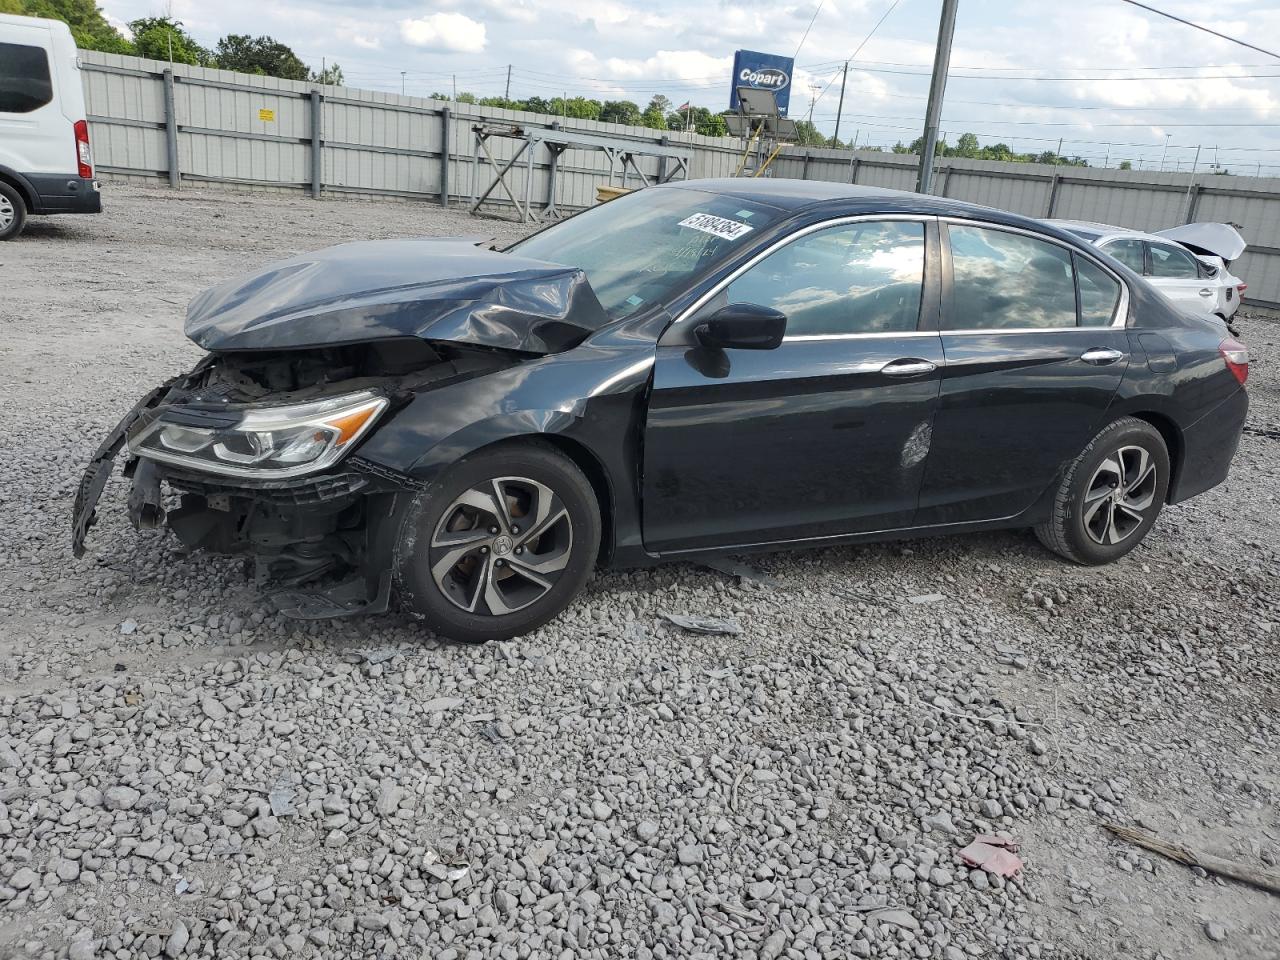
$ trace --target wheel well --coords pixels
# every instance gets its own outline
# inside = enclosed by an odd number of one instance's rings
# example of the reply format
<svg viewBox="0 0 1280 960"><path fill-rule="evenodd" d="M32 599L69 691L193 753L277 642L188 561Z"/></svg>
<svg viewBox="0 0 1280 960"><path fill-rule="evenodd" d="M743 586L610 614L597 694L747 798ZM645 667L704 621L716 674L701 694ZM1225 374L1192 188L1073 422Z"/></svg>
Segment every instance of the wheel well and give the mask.
<svg viewBox="0 0 1280 960"><path fill-rule="evenodd" d="M612 555L614 536L614 515L612 489L603 465L586 446L575 440L557 434L542 434L536 438L547 442L572 461L581 470L592 486L600 512L601 526L601 535L598 561L604 563Z"/></svg>
<svg viewBox="0 0 1280 960"><path fill-rule="evenodd" d="M574 463L583 473L590 483L600 511L601 527L601 536L598 560L602 563L607 562L613 552L614 538L614 505L611 485L604 467L592 452L584 445L573 439L556 434L530 434L497 440L472 452L477 453L501 446L524 443L540 443L551 447Z"/></svg>
<svg viewBox="0 0 1280 960"><path fill-rule="evenodd" d="M1174 422L1163 414L1152 412L1136 412L1128 414L1151 425L1160 433L1169 453L1171 471L1171 475L1166 496L1167 501L1172 497L1180 477L1184 447L1180 431Z"/></svg>
<svg viewBox="0 0 1280 960"><path fill-rule="evenodd" d="M0 172L0 182L3 182L11 187L21 196L26 207L26 213L34 213L34 198L21 181L1 171Z"/></svg>

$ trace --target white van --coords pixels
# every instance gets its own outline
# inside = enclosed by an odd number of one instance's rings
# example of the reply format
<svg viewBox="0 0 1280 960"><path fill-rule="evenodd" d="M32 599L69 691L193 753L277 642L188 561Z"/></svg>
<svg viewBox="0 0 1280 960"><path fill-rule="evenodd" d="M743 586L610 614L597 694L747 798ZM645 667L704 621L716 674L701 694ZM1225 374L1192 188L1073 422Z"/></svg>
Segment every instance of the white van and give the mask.
<svg viewBox="0 0 1280 960"><path fill-rule="evenodd" d="M0 240L11 239L21 232L28 214L95 213L102 211L99 187L94 174L78 54L69 27L61 21L0 14Z"/></svg>

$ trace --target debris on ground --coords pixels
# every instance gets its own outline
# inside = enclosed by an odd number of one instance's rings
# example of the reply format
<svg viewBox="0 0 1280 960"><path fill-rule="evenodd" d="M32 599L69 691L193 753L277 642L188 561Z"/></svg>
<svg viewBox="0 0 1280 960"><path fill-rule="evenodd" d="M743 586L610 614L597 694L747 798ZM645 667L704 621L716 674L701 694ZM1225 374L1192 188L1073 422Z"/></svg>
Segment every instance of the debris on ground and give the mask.
<svg viewBox="0 0 1280 960"><path fill-rule="evenodd" d="M929 604L945 600L944 594L934 592L932 593L913 595L907 597L907 602L914 605L920 605Z"/></svg>
<svg viewBox="0 0 1280 960"><path fill-rule="evenodd" d="M988 834L978 834L970 844L958 852L960 859L969 866L1005 877L1013 877L1021 871L1023 863L1016 853L1019 843L1010 839Z"/></svg>
<svg viewBox="0 0 1280 960"><path fill-rule="evenodd" d="M731 618L697 617L663 612L658 615L668 622L687 631L711 635L740 635L743 630L738 620Z"/></svg>
<svg viewBox="0 0 1280 960"><path fill-rule="evenodd" d="M1199 867L1203 870L1245 883L1273 893L1280 894L1280 871L1263 869L1201 852L1163 839L1154 833L1136 828L1110 823L1103 823L1104 829L1124 840L1191 867Z"/></svg>
<svg viewBox="0 0 1280 960"><path fill-rule="evenodd" d="M699 565L736 578L740 581L744 581L770 587L776 587L780 585L777 579L751 566L726 558L713 557L703 559L698 561Z"/></svg>

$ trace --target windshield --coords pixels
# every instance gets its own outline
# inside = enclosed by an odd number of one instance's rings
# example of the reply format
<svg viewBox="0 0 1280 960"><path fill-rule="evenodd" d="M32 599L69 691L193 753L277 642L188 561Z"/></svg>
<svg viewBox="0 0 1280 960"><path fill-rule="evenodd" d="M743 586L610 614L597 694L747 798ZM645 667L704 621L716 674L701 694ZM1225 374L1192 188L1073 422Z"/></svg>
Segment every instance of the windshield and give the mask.
<svg viewBox="0 0 1280 960"><path fill-rule="evenodd" d="M525 257L581 268L610 318L618 319L665 298L747 243L752 234L779 218L782 210L743 199L688 189L642 189L593 208L507 248Z"/></svg>

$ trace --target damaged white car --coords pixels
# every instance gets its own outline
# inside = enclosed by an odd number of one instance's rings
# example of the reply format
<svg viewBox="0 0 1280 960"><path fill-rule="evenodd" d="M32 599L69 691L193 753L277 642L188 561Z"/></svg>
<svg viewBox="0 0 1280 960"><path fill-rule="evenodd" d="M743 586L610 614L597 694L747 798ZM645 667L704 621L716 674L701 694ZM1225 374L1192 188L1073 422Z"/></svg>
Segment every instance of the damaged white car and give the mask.
<svg viewBox="0 0 1280 960"><path fill-rule="evenodd" d="M1052 224L1068 231L1096 246L1140 275L1178 306L1191 313L1215 316L1226 322L1236 314L1247 285L1230 271L1231 264L1243 254L1248 245L1235 227L1225 223L1194 223L1149 233L1099 223L1065 220L1049 220Z"/></svg>

